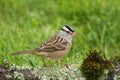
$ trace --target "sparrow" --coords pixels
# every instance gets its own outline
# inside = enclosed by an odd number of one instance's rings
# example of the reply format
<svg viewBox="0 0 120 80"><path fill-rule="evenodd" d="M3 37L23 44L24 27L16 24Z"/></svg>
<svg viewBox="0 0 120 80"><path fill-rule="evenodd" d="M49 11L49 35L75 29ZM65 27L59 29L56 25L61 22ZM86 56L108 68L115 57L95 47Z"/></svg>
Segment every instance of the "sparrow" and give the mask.
<svg viewBox="0 0 120 80"><path fill-rule="evenodd" d="M48 58L49 58L57 62L58 64L58 60L64 57L70 50L72 45L72 40L74 36L75 38L75 34L74 30L69 26L67 25L63 27L62 27L54 36L47 41L42 44L35 49L31 50L24 51L13 53L13 55L29 54L34 54L39 55L43 57L44 66L46 66L46 62L45 59Z"/></svg>

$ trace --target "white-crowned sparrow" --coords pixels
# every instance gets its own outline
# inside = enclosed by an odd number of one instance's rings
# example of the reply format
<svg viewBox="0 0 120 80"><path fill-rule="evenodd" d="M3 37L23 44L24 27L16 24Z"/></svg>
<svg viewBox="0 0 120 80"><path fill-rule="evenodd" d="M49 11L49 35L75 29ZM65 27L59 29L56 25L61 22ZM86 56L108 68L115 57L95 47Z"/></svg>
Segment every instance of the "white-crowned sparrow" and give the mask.
<svg viewBox="0 0 120 80"><path fill-rule="evenodd" d="M45 61L45 57L46 59L47 57L52 59L56 61L57 61L61 58L65 56L71 48L72 43L72 39L75 35L75 33L73 29L69 26L64 26L64 27L60 29L60 31L56 34L49 40L46 42L42 44L37 48L33 50L31 50L19 52L14 53L13 55L26 54L31 54L29 53L34 54L36 54L42 56L44 61L44 65L46 65Z"/></svg>

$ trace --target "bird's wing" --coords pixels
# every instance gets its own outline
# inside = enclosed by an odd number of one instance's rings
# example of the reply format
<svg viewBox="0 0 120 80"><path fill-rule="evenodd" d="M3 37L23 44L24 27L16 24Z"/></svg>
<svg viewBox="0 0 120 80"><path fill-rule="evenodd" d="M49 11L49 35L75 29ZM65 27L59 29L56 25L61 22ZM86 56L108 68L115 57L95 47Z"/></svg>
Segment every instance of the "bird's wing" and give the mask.
<svg viewBox="0 0 120 80"><path fill-rule="evenodd" d="M61 50L65 50L68 43L69 42L57 35L55 35L55 36L40 46L36 49L39 53L39 51L48 52L52 52Z"/></svg>

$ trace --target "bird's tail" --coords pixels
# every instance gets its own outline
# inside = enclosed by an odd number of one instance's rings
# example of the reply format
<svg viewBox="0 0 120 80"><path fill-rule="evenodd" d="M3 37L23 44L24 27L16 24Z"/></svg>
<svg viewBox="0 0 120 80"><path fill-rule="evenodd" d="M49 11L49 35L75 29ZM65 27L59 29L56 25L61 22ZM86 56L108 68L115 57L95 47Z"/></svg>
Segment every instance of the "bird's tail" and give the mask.
<svg viewBox="0 0 120 80"><path fill-rule="evenodd" d="M14 53L11 55L19 55L24 54L35 53L35 51L33 50L29 50L27 51L23 51Z"/></svg>

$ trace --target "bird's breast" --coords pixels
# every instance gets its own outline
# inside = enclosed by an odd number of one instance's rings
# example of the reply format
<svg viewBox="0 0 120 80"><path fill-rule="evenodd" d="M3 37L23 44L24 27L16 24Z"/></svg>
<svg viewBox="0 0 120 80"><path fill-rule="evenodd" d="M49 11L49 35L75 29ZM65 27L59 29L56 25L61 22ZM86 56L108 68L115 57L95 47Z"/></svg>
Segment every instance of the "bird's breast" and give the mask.
<svg viewBox="0 0 120 80"><path fill-rule="evenodd" d="M64 57L69 51L71 48L71 44L69 44L67 45L65 50L56 51L48 54L48 57L54 60L59 60L59 59Z"/></svg>

